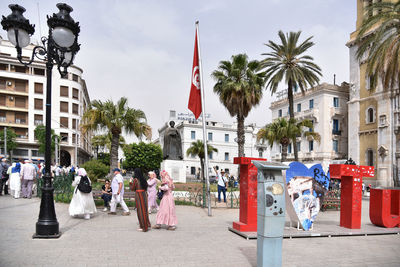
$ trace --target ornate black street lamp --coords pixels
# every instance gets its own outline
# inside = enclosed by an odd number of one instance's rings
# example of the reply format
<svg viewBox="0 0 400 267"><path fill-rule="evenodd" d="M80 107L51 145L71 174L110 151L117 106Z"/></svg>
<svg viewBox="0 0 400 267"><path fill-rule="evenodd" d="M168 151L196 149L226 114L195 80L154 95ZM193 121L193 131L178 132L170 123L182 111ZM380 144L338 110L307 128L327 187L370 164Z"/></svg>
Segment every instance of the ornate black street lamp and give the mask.
<svg viewBox="0 0 400 267"><path fill-rule="evenodd" d="M26 10L21 6L14 4L8 6L13 12L6 17L2 17L1 24L8 34L9 41L16 47L18 60L26 66L33 62L35 55L38 59L46 61L47 77L46 100L46 136L45 159L45 172L43 180L42 194L39 217L36 226L36 233L32 236L35 238L58 238L61 234L59 231L59 224L57 220L54 205L52 178L50 169L51 163L51 102L52 80L52 70L55 63L62 77L67 76L67 69L73 62L74 56L79 50L79 45L77 41L78 35L80 31L79 23L74 21L70 15L73 10L70 6L64 3L60 3L56 5L60 12L47 17L47 23L49 27L49 33L48 37L42 37L41 40L43 45L34 47L31 58L27 63L22 60L22 48L26 47L30 42L30 37L34 32L34 26L22 15Z"/></svg>

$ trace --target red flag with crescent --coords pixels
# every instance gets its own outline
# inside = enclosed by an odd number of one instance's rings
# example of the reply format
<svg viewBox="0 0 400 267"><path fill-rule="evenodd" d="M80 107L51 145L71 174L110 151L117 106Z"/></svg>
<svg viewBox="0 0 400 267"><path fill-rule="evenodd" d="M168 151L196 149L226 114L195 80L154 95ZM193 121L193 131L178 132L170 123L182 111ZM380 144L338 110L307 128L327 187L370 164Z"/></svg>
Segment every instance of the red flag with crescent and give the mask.
<svg viewBox="0 0 400 267"><path fill-rule="evenodd" d="M200 76L199 62L198 49L198 42L197 31L196 29L195 39L194 54L192 72L190 93L188 107L193 113L196 119L199 117L202 111L201 99Z"/></svg>

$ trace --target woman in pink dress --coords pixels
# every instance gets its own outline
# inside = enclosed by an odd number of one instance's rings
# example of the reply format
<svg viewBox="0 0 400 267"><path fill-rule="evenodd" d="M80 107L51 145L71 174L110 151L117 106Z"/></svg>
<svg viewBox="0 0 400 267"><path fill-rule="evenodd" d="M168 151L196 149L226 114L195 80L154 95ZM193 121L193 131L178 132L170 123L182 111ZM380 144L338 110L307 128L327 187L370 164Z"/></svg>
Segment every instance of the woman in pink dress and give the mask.
<svg viewBox="0 0 400 267"><path fill-rule="evenodd" d="M154 211L154 209L158 211L159 208L157 202L156 203L157 195L157 188L156 190L157 185L157 181L156 174L153 172L151 171L147 174L149 175L149 179L147 180L148 186L147 190L148 196L148 210L150 215L153 209Z"/></svg>
<svg viewBox="0 0 400 267"><path fill-rule="evenodd" d="M161 172L162 182L160 189L164 191L164 194L160 204L159 210L157 214L156 221L156 225L153 226L154 229L160 229L163 224L167 226L167 230L176 230L177 220L175 208L175 205L172 191L174 188L173 180L165 170Z"/></svg>

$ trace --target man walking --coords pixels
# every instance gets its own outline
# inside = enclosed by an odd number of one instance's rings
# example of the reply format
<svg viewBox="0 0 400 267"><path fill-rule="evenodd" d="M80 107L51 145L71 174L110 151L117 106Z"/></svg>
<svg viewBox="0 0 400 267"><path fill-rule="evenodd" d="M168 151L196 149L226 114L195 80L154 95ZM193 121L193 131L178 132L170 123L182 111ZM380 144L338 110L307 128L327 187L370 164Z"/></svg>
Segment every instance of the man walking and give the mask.
<svg viewBox="0 0 400 267"><path fill-rule="evenodd" d="M29 200L32 196L32 188L34 181L36 178L37 173L36 169L30 160L25 160L25 164L23 164L21 168L22 188L22 194L23 198L29 198Z"/></svg>
<svg viewBox="0 0 400 267"><path fill-rule="evenodd" d="M112 191L112 195L109 215L116 215L116 209L117 203L121 203L120 204L124 211L122 215L126 216L130 215L129 209L123 199L124 189L123 178L121 174L120 173L120 169L118 168L114 168L116 169L113 169L114 174L114 178L112 180L111 187Z"/></svg>
<svg viewBox="0 0 400 267"><path fill-rule="evenodd" d="M3 158L0 164L0 195L2 195L3 189L4 186L4 194L7 195L8 193L8 186L6 183L9 178L9 174L8 176L7 171L9 167L9 166L7 163L7 159L5 158Z"/></svg>

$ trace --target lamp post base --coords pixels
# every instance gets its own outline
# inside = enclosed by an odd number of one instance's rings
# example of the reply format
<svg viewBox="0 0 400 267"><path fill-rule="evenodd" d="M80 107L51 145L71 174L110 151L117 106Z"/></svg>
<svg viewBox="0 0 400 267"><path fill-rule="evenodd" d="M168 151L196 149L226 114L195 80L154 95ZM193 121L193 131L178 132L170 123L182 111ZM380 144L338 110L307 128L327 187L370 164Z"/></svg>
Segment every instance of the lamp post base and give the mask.
<svg viewBox="0 0 400 267"><path fill-rule="evenodd" d="M38 221L36 224L36 233L31 237L35 239L37 238L46 239L54 238L58 238L61 236L61 232L59 232L59 223L56 221Z"/></svg>

